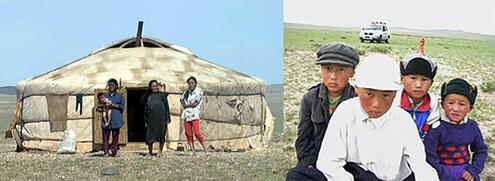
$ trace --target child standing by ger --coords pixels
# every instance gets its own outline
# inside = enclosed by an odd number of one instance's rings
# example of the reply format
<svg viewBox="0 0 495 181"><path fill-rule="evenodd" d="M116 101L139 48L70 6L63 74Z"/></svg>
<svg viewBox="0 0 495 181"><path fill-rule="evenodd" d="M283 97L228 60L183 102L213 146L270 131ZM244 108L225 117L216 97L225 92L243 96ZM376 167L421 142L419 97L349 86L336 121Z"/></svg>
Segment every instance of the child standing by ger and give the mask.
<svg viewBox="0 0 495 181"><path fill-rule="evenodd" d="M424 141L427 158L427 162L435 168L441 180L465 180L469 181L480 180L479 175L482 171L487 158L488 150L487 146L484 142L482 134L476 121L468 118L467 115L472 109L477 95L477 88L472 86L467 81L457 78L443 84L441 90L441 94L442 100L441 105L445 112L441 114L441 121L440 125L429 132ZM471 154L469 150L473 151L472 158L470 156Z"/></svg>

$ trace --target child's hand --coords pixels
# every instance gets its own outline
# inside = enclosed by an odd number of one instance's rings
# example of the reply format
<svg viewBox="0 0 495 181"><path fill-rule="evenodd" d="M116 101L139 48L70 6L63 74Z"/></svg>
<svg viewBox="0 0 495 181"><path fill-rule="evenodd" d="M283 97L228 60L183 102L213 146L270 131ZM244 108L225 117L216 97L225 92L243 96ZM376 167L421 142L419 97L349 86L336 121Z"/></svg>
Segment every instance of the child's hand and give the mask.
<svg viewBox="0 0 495 181"><path fill-rule="evenodd" d="M109 122L105 122L105 127L108 127L109 126Z"/></svg>
<svg viewBox="0 0 495 181"><path fill-rule="evenodd" d="M463 179L467 181L473 181L475 180L473 176L466 170L464 170L462 174L462 179Z"/></svg>

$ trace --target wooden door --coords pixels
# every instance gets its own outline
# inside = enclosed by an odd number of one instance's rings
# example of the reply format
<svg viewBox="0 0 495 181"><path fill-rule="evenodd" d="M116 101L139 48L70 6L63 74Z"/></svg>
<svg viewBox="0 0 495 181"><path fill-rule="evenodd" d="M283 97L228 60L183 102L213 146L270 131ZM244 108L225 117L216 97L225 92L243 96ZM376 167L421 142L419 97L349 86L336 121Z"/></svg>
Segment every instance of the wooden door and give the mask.
<svg viewBox="0 0 495 181"><path fill-rule="evenodd" d="M109 91L106 89L95 89L94 96L94 107L93 111L94 115L93 120L93 138L94 144L103 144L102 135L102 129L101 127L102 117L101 113L97 112L96 110L98 103L98 99L97 97L98 93L105 93ZM128 123L127 118L127 90L125 89L117 89L117 92L122 93L123 93L124 99L124 110L123 115L124 121L124 125L120 130L119 140L119 144L127 144L128 140L127 127ZM110 136L109 143L111 143L111 134Z"/></svg>

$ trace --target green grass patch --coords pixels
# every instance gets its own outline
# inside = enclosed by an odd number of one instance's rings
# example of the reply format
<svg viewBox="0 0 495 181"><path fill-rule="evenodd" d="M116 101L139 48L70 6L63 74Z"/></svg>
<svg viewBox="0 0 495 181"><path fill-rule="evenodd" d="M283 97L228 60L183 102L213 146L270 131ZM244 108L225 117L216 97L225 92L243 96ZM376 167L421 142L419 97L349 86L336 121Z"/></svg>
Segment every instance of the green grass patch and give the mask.
<svg viewBox="0 0 495 181"><path fill-rule="evenodd" d="M10 126L11 120L12 122L14 115L13 117L13 113L0 113L0 128L9 128Z"/></svg>
<svg viewBox="0 0 495 181"><path fill-rule="evenodd" d="M274 134L280 134L284 132L283 126L284 122L283 117L283 88L282 84L277 84L275 85L268 85L267 88L266 95L265 95L267 103L274 118L275 118L274 127Z"/></svg>
<svg viewBox="0 0 495 181"><path fill-rule="evenodd" d="M316 29L304 29L286 28L284 32L284 37L285 51L308 51L315 52L322 45L332 42L343 42L354 46L363 56L365 52L401 53L403 59L407 54L415 52L419 45L419 41L421 37L426 37L425 52L428 56L434 57L438 56L447 57L459 57L462 62L469 60L478 60L477 62L481 63L488 60L485 58L495 56L495 37L479 36L478 37L471 35L467 38L437 35L438 36L428 35L412 35L392 33L390 44L382 43L378 43L360 42L358 31L348 31L325 29L326 30ZM358 50L362 48L366 49L366 51Z"/></svg>
<svg viewBox="0 0 495 181"><path fill-rule="evenodd" d="M286 130L283 134L283 136L282 141L285 142L291 142L296 136L297 138L297 131L295 130Z"/></svg>
<svg viewBox="0 0 495 181"><path fill-rule="evenodd" d="M9 127L11 122L13 119L15 110L16 102L16 97L17 96L13 95L0 94L0 128L7 128Z"/></svg>
<svg viewBox="0 0 495 181"><path fill-rule="evenodd" d="M15 102L16 100L16 95L0 94L0 100L7 101Z"/></svg>
<svg viewBox="0 0 495 181"><path fill-rule="evenodd" d="M486 92L490 92L490 93L495 91L495 80L485 80L481 85L481 87L480 85L482 91Z"/></svg>

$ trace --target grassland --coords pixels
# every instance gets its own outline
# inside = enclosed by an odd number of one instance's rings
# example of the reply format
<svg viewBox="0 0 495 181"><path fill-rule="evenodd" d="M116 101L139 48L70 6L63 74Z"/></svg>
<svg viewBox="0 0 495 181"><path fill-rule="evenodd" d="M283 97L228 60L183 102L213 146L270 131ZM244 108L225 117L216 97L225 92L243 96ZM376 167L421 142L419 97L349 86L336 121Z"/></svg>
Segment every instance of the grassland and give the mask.
<svg viewBox="0 0 495 181"><path fill-rule="evenodd" d="M425 53L436 62L439 68L430 92L438 95L440 91L440 85L444 82L453 78L460 77L475 85L482 87L489 87L495 83L495 36L464 34L417 34L392 33L390 44L366 43L361 43L359 39L359 32L350 30L334 29L285 28L284 35L284 129L285 153L291 158L294 165L297 161L293 147L296 136L297 130L300 101L307 89L321 81L320 74L320 67L314 64L316 57L316 51L321 45L332 42L343 42L354 46L363 59L368 55L375 52L389 54L397 60L401 60L409 54L417 51L420 37L426 37ZM495 166L493 149L495 149L495 93L489 89L480 90L474 110L468 115L479 122L485 139L490 148L489 158L482 176L486 180L495 179Z"/></svg>
<svg viewBox="0 0 495 181"><path fill-rule="evenodd" d="M16 98L16 96L14 95L0 94L0 128L5 128L9 126L10 126L10 122L12 121L15 109L16 103L15 104Z"/></svg>
<svg viewBox="0 0 495 181"><path fill-rule="evenodd" d="M283 84L273 84L267 86L266 94L266 98L268 106L269 106L273 116L274 116L275 120L274 134L278 135L279 134L283 133Z"/></svg>
<svg viewBox="0 0 495 181"><path fill-rule="evenodd" d="M262 150L255 150L243 152L213 152L208 156L204 156L202 152L198 152L198 156L191 156L187 153L179 151L168 151L164 152L165 157L146 157L144 152L121 152L119 157L115 158L109 157L110 158L103 157L101 152L79 154L57 155L56 153L31 151L27 152L15 152L15 144L13 144L11 139L0 138L0 180L283 180L285 169L282 165L288 165L290 160L285 157L281 149L270 148Z"/></svg>

